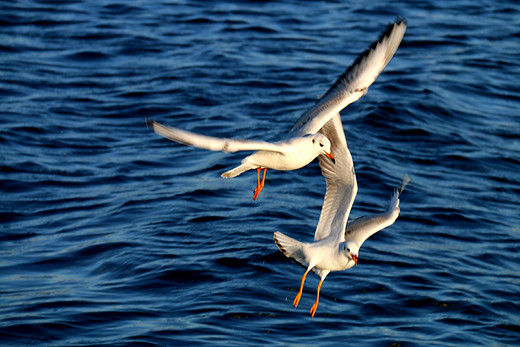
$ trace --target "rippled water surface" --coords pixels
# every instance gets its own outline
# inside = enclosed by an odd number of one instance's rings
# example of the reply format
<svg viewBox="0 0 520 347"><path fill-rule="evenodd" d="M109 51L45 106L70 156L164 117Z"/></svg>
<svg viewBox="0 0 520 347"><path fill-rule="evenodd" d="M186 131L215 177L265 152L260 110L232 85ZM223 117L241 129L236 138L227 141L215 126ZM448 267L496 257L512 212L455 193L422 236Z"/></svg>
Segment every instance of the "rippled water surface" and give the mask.
<svg viewBox="0 0 520 347"><path fill-rule="evenodd" d="M404 1L314 2L78 1L40 1L3 1L0 9L0 341L5 345L43 344L48 345L190 344L399 345L513 345L520 341L520 91L520 4L501 1ZM279 253L271 235L278 230L305 242L312 240L326 185L316 162L295 172L268 172L267 183L258 200L251 201L256 179L253 171L228 181L219 175L240 162L245 153L226 154L190 148L167 141L146 128L145 118L210 135L272 140L282 137L297 119L398 14L407 18L409 26L400 49L365 97L341 112L343 123L356 167L359 189L351 218L383 210L392 190L408 172L413 179L402 198L400 219L392 226L376 234L361 247L359 267L331 274L325 280L317 315L309 318L319 277L309 276L298 310L291 305L304 271Z"/></svg>

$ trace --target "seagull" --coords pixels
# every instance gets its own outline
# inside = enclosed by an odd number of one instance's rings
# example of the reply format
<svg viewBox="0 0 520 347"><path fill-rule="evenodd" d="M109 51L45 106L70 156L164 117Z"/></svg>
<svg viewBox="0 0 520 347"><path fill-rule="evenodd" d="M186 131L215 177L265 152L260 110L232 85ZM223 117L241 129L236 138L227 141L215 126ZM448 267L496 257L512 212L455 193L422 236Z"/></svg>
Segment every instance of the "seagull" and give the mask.
<svg viewBox="0 0 520 347"><path fill-rule="evenodd" d="M356 59L352 65L345 71L323 96L298 119L292 128L282 140L272 143L260 141L219 138L199 134L164 125L152 120L147 120L147 125L160 135L175 142L208 150L230 152L254 150L254 153L244 158L239 166L222 174L226 178L235 177L248 170L257 169L257 183L253 197L255 201L264 186L267 169L284 170L295 170L307 165L317 157L327 157L333 162L334 158L329 139L319 131L337 113L366 94L368 87L372 84L394 55L404 35L406 24L404 19L399 19L396 23L390 24L381 37ZM260 180L262 168L264 174Z"/></svg>
<svg viewBox="0 0 520 347"><path fill-rule="evenodd" d="M399 189L396 189L386 210L381 214L360 217L347 223L351 208L357 192L357 183L352 158L347 146L340 117L338 113L320 130L330 138L335 155L335 164L327 158L319 157L322 174L326 179L327 189L318 224L315 233L314 242L308 243L302 243L280 232L274 232L274 240L281 252L296 263L306 268L301 281L300 289L293 302L294 307L297 308L302 295L304 283L307 275L311 270L321 278L317 288L316 300L310 311L312 317L314 317L319 301L319 295L323 281L331 271L342 271L357 265L359 250L365 240L375 233L393 224L398 217L400 212L399 204L401 194L411 178L406 175Z"/></svg>
<svg viewBox="0 0 520 347"><path fill-rule="evenodd" d="M330 146L330 141L322 133L317 133L301 136L292 137L273 143L262 141L232 139L211 137L163 125L153 120L147 123L156 133L170 140L191 146L214 151L232 152L254 150L255 152L242 160L241 165L222 174L226 178L235 177L248 170L257 169L257 186L254 191L253 201L257 198L264 186L267 168L286 171L298 169L305 166L320 155L324 155L334 161ZM262 168L264 169L262 180L259 179Z"/></svg>
<svg viewBox="0 0 520 347"><path fill-rule="evenodd" d="M327 188L318 224L315 231L314 243L302 243L280 232L274 232L274 240L281 252L298 264L306 268L301 281L300 289L293 302L294 307L297 308L302 295L305 280L308 273L312 270L321 278L317 288L316 300L310 310L311 318L315 315L319 302L319 295L323 281L331 271L339 271L346 270L357 264L360 247L371 235L393 224L398 217L400 212L399 204L401 195L410 178L406 175L399 189L395 191L386 210L378 215L361 217L347 223L350 212L358 189L352 157L348 148L344 131L339 113L336 113L319 131L331 141L331 149L334 154L335 162L325 157L319 157L321 171L326 180ZM397 46L403 37L407 25L403 20L394 24L390 24L379 40L356 61L366 61L379 62L369 59L371 55L382 55L380 42L392 41L397 34L399 38ZM371 70L375 67L370 64L360 64L355 69L358 75L363 75L366 69Z"/></svg>

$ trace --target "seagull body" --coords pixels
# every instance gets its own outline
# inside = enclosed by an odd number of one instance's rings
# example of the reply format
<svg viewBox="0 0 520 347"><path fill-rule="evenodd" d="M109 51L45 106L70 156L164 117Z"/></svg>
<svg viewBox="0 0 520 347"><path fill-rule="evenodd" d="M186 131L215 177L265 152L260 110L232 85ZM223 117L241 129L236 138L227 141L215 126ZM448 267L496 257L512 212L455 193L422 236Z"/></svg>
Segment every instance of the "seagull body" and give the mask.
<svg viewBox="0 0 520 347"><path fill-rule="evenodd" d="M235 177L248 170L262 168L267 168L286 171L291 170L295 170L305 166L311 162L322 153L333 158L330 152L330 141L323 135L318 133L313 135L291 138L287 140L274 143L279 146L279 150L275 151L259 150L242 160L241 165L222 174L222 177Z"/></svg>
<svg viewBox="0 0 520 347"><path fill-rule="evenodd" d="M264 185L266 172L268 168L280 170L293 170L298 169L308 164L317 157L327 157L332 160L334 155L330 148L330 140L320 131L330 119L351 103L356 101L364 95L369 87L392 58L402 39L406 26L405 22L401 20L389 27L376 42L362 54L353 63L321 98L301 116L283 140L273 143L263 141L241 140L211 137L163 125L155 121L147 121L148 125L159 135L176 142L208 150L230 152L253 150L258 151L245 158L239 166L222 174L223 177L235 177L246 171L253 169L257 169L257 186L255 190L253 199L257 198ZM260 171L264 169L262 181L260 179Z"/></svg>
<svg viewBox="0 0 520 347"><path fill-rule="evenodd" d="M386 211L378 215L359 218L346 224L357 192L357 184L352 157L348 148L339 113L336 113L318 130L330 140L335 162L323 156L319 157L321 171L326 180L327 188L318 224L315 231L314 242L302 243L280 232L274 232L274 240L281 251L292 260L307 269L302 277L300 289L292 304L297 307L301 297L306 276L312 269L320 278L317 290L316 300L310 311L312 318L318 306L321 287L324 280L331 271L339 271L348 269L357 264L359 249L365 240L378 231L394 223L400 212L399 207L400 195L409 180L409 176L405 177L400 189L395 192ZM353 91L351 95L363 95L366 91L361 81L372 83L394 54L402 39L406 26L405 22L400 21L390 25L377 42L365 51L325 95L318 103L334 96L335 85L344 84L344 89ZM320 117L308 117L305 113L296 124L301 130ZM323 109L337 109L325 102Z"/></svg>

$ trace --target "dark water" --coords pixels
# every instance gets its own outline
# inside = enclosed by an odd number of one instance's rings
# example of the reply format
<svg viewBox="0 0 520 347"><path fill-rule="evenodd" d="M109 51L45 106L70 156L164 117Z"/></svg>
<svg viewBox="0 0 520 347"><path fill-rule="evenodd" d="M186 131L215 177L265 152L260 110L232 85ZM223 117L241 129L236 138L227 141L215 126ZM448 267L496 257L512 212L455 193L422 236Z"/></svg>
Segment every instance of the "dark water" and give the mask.
<svg viewBox="0 0 520 347"><path fill-rule="evenodd" d="M68 1L4 1L0 6L0 342L9 345L43 344L48 345L192 344L303 345L514 345L520 341L520 5L503 1L386 1L334 2L253 2ZM375 235L361 247L359 267L329 275L323 286L320 304L314 320L309 314L319 278L310 275L298 310L291 307L303 270L280 254L271 237L277 229L301 240L312 240L326 186L316 162L296 172L268 172L267 184L256 203L251 200L256 178L252 171L233 180L220 179L220 173L236 165L245 154L216 153L180 146L160 138L145 127L145 117L210 135L273 140L285 135L297 118L378 35L398 14L408 17L409 25L402 47L365 97L344 111L342 117L358 175L359 193L351 217L380 211L405 173L413 178L403 197L400 218L393 226Z"/></svg>

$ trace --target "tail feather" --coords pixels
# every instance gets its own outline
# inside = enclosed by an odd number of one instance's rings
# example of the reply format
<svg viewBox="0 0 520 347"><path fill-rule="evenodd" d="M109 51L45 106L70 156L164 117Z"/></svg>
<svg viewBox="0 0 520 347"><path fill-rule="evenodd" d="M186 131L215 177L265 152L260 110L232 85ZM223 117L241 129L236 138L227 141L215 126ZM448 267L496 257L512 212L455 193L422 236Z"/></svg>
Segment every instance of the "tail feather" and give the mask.
<svg viewBox="0 0 520 347"><path fill-rule="evenodd" d="M251 163L247 162L242 162L242 164L235 168L225 172L221 175L222 177L229 178L235 177L241 174L246 171L253 169L254 167Z"/></svg>
<svg viewBox="0 0 520 347"><path fill-rule="evenodd" d="M307 261L306 263L303 248L303 243L300 242L280 232L274 232L274 240L276 244L282 253L296 263L304 267L308 266Z"/></svg>

